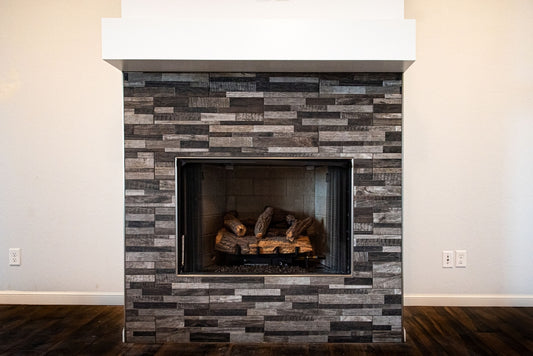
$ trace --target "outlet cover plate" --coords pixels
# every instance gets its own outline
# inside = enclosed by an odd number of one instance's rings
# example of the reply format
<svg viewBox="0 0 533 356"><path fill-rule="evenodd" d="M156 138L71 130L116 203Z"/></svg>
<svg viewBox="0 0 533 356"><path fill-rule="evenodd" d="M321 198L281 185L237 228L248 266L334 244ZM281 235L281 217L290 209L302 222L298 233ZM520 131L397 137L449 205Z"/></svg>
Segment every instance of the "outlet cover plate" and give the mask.
<svg viewBox="0 0 533 356"><path fill-rule="evenodd" d="M21 262L21 249L19 248L10 248L9 251L9 265L12 266L20 266Z"/></svg>
<svg viewBox="0 0 533 356"><path fill-rule="evenodd" d="M442 267L445 268L453 268L454 264L454 255L453 251L449 250L445 250L443 251L442 252Z"/></svg>

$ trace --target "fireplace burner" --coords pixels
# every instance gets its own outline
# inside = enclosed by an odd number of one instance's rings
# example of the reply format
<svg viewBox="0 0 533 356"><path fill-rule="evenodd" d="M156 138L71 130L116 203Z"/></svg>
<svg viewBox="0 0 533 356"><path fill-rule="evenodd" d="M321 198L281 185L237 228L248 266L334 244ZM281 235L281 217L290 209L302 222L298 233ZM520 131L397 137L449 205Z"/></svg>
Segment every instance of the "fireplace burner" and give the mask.
<svg viewBox="0 0 533 356"><path fill-rule="evenodd" d="M352 210L352 161L344 159L225 159L203 158L177 158L176 165L178 256L179 273L269 274L350 273Z"/></svg>

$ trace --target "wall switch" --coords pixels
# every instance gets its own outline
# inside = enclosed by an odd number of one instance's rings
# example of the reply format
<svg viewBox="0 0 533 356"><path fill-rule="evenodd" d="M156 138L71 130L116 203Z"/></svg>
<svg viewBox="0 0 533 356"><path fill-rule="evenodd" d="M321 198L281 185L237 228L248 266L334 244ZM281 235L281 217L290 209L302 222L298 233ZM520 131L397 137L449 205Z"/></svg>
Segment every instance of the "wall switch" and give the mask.
<svg viewBox="0 0 533 356"><path fill-rule="evenodd" d="M9 251L9 265L12 266L19 266L21 263L21 249L19 248L10 248Z"/></svg>
<svg viewBox="0 0 533 356"><path fill-rule="evenodd" d="M445 268L453 268L454 262L454 258L453 251L449 251L445 250L446 251L442 251L442 267Z"/></svg>
<svg viewBox="0 0 533 356"><path fill-rule="evenodd" d="M458 267L466 267L467 265L467 251L465 250L456 250L455 253L455 266Z"/></svg>

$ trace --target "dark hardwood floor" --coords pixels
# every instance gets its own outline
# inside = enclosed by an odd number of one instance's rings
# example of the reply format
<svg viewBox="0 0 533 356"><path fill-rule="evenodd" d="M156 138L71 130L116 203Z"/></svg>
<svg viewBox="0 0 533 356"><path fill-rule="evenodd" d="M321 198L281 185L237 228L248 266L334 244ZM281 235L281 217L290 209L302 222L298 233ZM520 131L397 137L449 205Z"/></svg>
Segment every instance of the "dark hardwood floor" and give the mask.
<svg viewBox="0 0 533 356"><path fill-rule="evenodd" d="M404 320L407 333L407 342L402 344L311 344L299 345L277 344L164 344L149 345L122 343L123 308L114 306L48 306L0 305L0 355L7 355L241 355L245 356L252 355L292 356L305 355L477 355L533 355L533 308L437 307L406 307Z"/></svg>

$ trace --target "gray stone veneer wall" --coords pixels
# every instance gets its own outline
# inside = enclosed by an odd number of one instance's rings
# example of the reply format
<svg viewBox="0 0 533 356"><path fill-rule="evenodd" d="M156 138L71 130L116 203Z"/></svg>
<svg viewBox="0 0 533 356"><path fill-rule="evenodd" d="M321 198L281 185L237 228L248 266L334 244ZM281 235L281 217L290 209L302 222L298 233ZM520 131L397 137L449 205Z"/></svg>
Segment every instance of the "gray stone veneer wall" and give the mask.
<svg viewBox="0 0 533 356"><path fill-rule="evenodd" d="M402 73L124 73L125 195L125 264L126 340L132 342L376 342L402 341L401 195ZM346 157L355 159L354 253L353 272L348 276L215 276L181 276L176 274L175 201L174 165L176 156L243 157Z"/></svg>

